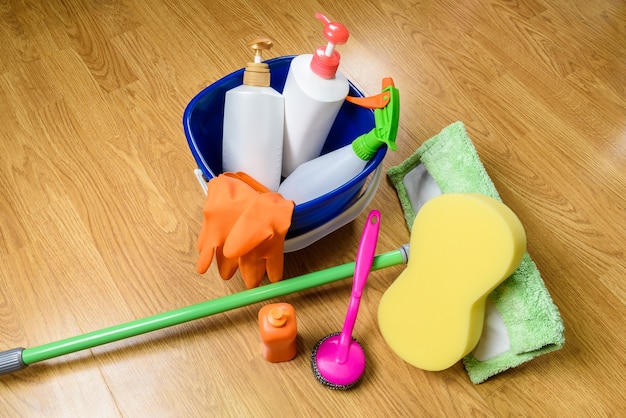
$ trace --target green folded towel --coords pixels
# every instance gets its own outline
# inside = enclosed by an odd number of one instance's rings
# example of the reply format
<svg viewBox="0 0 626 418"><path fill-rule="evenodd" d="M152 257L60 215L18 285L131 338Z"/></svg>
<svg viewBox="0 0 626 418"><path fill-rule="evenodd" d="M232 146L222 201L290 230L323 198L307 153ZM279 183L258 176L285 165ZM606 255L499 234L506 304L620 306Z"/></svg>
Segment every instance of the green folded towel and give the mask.
<svg viewBox="0 0 626 418"><path fill-rule="evenodd" d="M463 361L471 381L478 384L503 371L517 366L538 356L561 348L564 344L564 326L557 307L553 303L537 268L527 252L518 269L490 294L486 310L485 326L478 346ZM411 156L399 165L388 170L388 176L396 188L409 230L413 223L416 213L424 202L437 194L471 192L485 194L501 201L497 191L478 156L462 122L455 122L427 141Z"/></svg>

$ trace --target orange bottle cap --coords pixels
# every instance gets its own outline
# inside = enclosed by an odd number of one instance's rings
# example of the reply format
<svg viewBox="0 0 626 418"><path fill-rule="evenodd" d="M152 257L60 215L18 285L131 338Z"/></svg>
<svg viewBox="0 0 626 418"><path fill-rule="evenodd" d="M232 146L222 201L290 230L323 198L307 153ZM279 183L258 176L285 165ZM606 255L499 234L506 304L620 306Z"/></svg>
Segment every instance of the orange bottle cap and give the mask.
<svg viewBox="0 0 626 418"><path fill-rule="evenodd" d="M287 321L289 314L290 313L281 307L273 307L273 308L269 310L268 315L268 320L270 324L276 327L280 327L284 326Z"/></svg>

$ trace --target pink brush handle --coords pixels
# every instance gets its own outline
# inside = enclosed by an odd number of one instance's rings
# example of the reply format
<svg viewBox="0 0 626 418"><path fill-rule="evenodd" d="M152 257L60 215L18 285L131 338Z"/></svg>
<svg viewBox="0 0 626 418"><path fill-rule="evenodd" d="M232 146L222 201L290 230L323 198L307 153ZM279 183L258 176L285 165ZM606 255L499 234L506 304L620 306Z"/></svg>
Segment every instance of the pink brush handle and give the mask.
<svg viewBox="0 0 626 418"><path fill-rule="evenodd" d="M341 332L337 356L337 362L343 364L347 359L350 345L352 342L352 333L358 312L362 293L372 266L380 227L380 212L377 210L372 210L369 215L362 234L356 257L354 278L352 291L347 313L343 328Z"/></svg>

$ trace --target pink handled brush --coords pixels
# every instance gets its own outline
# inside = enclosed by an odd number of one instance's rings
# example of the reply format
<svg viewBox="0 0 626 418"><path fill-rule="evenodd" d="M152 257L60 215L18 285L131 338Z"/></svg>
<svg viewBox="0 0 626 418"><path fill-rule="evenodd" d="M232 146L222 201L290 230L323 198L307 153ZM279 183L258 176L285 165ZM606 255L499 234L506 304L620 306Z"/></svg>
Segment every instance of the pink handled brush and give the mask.
<svg viewBox="0 0 626 418"><path fill-rule="evenodd" d="M356 339L351 336L358 312L361 296L373 262L380 224L380 212L372 209L368 217L357 252L355 266L353 286L346 317L343 328L341 332L331 334L318 341L312 352L311 363L314 375L319 382L332 389L348 389L358 383L364 371L366 362L363 349Z"/></svg>

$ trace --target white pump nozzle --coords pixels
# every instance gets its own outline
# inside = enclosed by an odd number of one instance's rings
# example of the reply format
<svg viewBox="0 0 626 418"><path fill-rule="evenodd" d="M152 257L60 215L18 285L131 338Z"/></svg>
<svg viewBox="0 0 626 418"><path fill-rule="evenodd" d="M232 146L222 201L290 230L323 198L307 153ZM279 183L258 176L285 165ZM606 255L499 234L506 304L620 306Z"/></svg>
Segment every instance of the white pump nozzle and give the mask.
<svg viewBox="0 0 626 418"><path fill-rule="evenodd" d="M252 48L255 52L254 63L262 63L262 51L271 49L273 43L271 39L267 38L256 38L248 43L248 46Z"/></svg>
<svg viewBox="0 0 626 418"><path fill-rule="evenodd" d="M335 44L328 42L326 47L325 50L324 55L327 57L331 57L333 54L335 48Z"/></svg>

